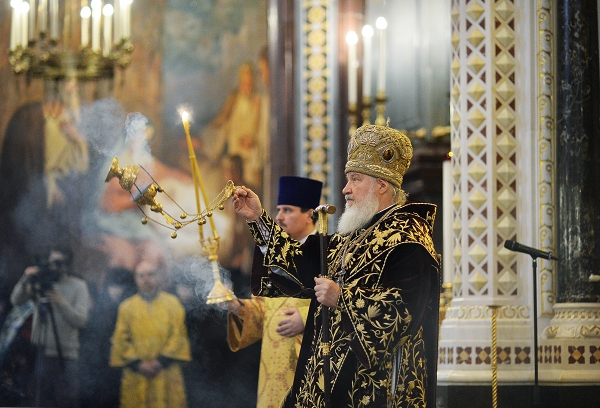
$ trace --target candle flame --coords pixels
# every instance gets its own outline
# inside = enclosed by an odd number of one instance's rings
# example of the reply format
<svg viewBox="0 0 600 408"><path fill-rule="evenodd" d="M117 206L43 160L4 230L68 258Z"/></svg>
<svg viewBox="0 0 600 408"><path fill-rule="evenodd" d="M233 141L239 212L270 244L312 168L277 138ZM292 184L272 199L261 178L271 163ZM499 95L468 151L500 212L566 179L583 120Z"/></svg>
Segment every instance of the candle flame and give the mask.
<svg viewBox="0 0 600 408"><path fill-rule="evenodd" d="M91 9L87 6L86 6L82 8L80 14L82 18L89 18L91 15Z"/></svg>
<svg viewBox="0 0 600 408"><path fill-rule="evenodd" d="M114 12L114 9L112 5L110 4L105 4L103 8L103 12L104 16L112 16Z"/></svg>
<svg viewBox="0 0 600 408"><path fill-rule="evenodd" d="M356 32L352 31L349 31L346 36L346 40L348 44L355 44L358 42L358 38Z"/></svg>
<svg viewBox="0 0 600 408"><path fill-rule="evenodd" d="M362 33L363 37L372 37L373 35L373 28L369 25L365 25L362 29Z"/></svg>
<svg viewBox="0 0 600 408"><path fill-rule="evenodd" d="M193 116L193 108L190 104L185 103L180 105L177 108L177 112L179 116L180 116L182 121L191 121Z"/></svg>
<svg viewBox="0 0 600 408"><path fill-rule="evenodd" d="M376 27L381 30L383 30L387 28L387 20L383 17L378 17L376 21Z"/></svg>

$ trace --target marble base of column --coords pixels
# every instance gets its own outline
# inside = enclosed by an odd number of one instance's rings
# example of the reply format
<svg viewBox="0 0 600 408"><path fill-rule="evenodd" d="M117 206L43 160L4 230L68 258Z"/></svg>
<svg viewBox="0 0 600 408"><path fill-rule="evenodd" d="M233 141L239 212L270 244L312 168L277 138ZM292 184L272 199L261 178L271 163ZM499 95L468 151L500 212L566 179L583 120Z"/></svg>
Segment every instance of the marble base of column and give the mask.
<svg viewBox="0 0 600 408"><path fill-rule="evenodd" d="M542 330L539 343L540 353L539 369L541 382L549 383L600 384L600 303L560 303L553 305L554 316L547 327Z"/></svg>

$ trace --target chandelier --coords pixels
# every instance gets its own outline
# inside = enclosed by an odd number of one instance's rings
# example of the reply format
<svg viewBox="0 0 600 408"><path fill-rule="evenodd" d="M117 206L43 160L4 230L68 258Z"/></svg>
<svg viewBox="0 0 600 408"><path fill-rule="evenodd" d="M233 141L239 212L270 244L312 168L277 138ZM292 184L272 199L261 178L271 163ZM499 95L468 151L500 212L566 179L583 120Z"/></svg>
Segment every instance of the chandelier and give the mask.
<svg viewBox="0 0 600 408"><path fill-rule="evenodd" d="M130 64L133 47L130 41L131 25L131 0L90 0L44 0L11 0L12 13L9 56L9 63L16 74L25 73L34 77L56 80L66 78L82 80L95 80L113 77L115 65L124 68Z"/></svg>

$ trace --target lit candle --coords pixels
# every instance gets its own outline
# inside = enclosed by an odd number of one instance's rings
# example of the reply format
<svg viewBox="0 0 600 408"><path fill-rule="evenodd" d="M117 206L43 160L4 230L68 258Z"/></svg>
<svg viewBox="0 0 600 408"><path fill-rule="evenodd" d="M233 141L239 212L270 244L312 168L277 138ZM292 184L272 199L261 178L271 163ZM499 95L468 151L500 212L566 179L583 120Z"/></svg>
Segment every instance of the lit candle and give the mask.
<svg viewBox="0 0 600 408"><path fill-rule="evenodd" d="M35 0L29 0L30 5L29 8L29 28L28 39L31 41L35 40L35 21L36 11Z"/></svg>
<svg viewBox="0 0 600 408"><path fill-rule="evenodd" d="M111 4L107 4L103 7L104 23L104 27L103 50L103 55L106 56L109 54L112 47L112 17L114 10L113 6Z"/></svg>
<svg viewBox="0 0 600 408"><path fill-rule="evenodd" d="M121 30L122 26L121 19L121 12L120 14L121 6L121 1L119 0L114 0L114 14L113 18L114 22L114 39L116 43L120 43L119 42L121 38Z"/></svg>
<svg viewBox="0 0 600 408"><path fill-rule="evenodd" d="M349 31L346 36L346 40L348 44L348 101L349 105L356 105L357 101L357 54L356 45L358 41L357 34L353 31Z"/></svg>
<svg viewBox="0 0 600 408"><path fill-rule="evenodd" d="M376 21L376 26L378 30L379 40L379 59L378 86L377 90L378 94L385 95L386 79L386 55L385 34L385 30L387 27L387 20L383 17L379 17Z"/></svg>
<svg viewBox="0 0 600 408"><path fill-rule="evenodd" d="M124 14L123 18L124 24L123 36L125 39L129 39L131 35L131 8L132 0L123 0L124 4Z"/></svg>
<svg viewBox="0 0 600 408"><path fill-rule="evenodd" d="M370 25L365 25L362 30L363 40L363 100L369 101L371 96L371 91L372 49L372 44L373 30Z"/></svg>
<svg viewBox="0 0 600 408"><path fill-rule="evenodd" d="M89 47L89 22L91 14L91 10L87 5L81 9L81 43L82 47Z"/></svg>
<svg viewBox="0 0 600 408"><path fill-rule="evenodd" d="M200 194L199 196L198 185L201 188L207 203L206 196L201 178L198 170L196 158L189 129L189 113L184 110L180 110L181 117L185 132L188 151L192 173L192 175L194 186L197 209L199 214L201 211ZM200 241L204 241L203 225L199 224L199 229ZM210 222L214 232L215 231L214 222L212 217L209 217Z"/></svg>
<svg viewBox="0 0 600 408"><path fill-rule="evenodd" d="M23 1L20 5L21 28L20 43L23 48L26 48L28 44L28 13L30 8L29 3Z"/></svg>
<svg viewBox="0 0 600 408"><path fill-rule="evenodd" d="M58 0L50 0L50 39L58 39L58 34L59 30L58 26L59 16L58 17L59 9Z"/></svg>
<svg viewBox="0 0 600 408"><path fill-rule="evenodd" d="M48 12L47 8L48 8L47 0L40 0L38 11L38 19L39 31L43 33L46 33L47 29L47 22L48 16L47 12Z"/></svg>
<svg viewBox="0 0 600 408"><path fill-rule="evenodd" d="M183 125L185 131L186 141L188 145L188 150L189 156L195 156L195 151L194 151L191 137L190 132L190 126L189 121L190 115L187 111L183 110L182 112L181 110L181 117Z"/></svg>
<svg viewBox="0 0 600 408"><path fill-rule="evenodd" d="M101 21L102 11L102 4L101 0L91 0L92 24L92 52L98 52L101 50L100 45Z"/></svg>
<svg viewBox="0 0 600 408"><path fill-rule="evenodd" d="M20 8L21 0L11 0L10 4L12 8L11 31L10 45L10 49L13 50L20 44L20 35L21 31L20 27L21 23L20 14Z"/></svg>

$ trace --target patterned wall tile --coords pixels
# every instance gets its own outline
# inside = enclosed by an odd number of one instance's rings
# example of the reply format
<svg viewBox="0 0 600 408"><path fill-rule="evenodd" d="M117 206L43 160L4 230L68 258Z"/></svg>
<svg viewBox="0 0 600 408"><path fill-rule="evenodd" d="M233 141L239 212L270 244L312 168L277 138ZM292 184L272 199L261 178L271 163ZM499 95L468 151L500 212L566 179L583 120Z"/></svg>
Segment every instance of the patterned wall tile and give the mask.
<svg viewBox="0 0 600 408"><path fill-rule="evenodd" d="M331 194L331 187L328 182L330 170L330 125L331 117L329 81L332 68L328 64L328 52L332 47L327 43L329 23L328 16L329 9L333 6L327 0L313 0L301 2L301 12L302 20L300 25L303 50L301 54L303 63L301 75L302 81L301 91L303 95L302 100L305 105L302 110L305 116L299 119L302 124L303 150L302 155L306 161L303 166L302 173L311 178L324 182L323 197L329 203Z"/></svg>

